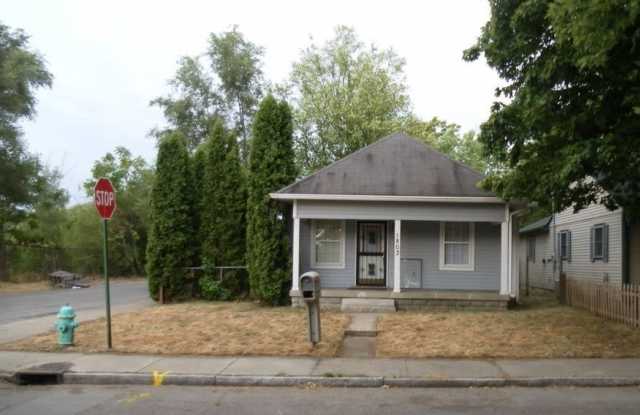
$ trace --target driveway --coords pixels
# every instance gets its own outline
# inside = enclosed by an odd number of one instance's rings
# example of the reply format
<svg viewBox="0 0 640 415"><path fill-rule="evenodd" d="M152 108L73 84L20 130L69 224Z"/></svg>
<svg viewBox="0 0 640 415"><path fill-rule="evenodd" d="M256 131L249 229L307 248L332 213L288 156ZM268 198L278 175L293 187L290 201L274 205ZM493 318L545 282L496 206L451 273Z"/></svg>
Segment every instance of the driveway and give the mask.
<svg viewBox="0 0 640 415"><path fill-rule="evenodd" d="M63 289L26 293L0 294L0 343L25 337L52 329L58 309L63 305L68 303L74 307L79 321L84 321L103 317L105 313L105 295L104 284L100 283L89 288L79 289ZM112 314L139 309L153 305L153 301L149 297L146 281L119 281L110 283Z"/></svg>

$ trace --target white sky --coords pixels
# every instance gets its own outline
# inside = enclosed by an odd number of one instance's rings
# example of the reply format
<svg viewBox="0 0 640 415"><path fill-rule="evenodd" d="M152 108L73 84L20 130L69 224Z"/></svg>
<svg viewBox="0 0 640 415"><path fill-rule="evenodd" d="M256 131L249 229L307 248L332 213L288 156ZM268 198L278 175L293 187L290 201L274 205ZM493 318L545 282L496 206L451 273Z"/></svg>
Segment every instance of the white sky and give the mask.
<svg viewBox="0 0 640 415"><path fill-rule="evenodd" d="M80 184L89 176L92 162L121 144L152 162L155 155L155 142L146 135L150 129L163 122L160 110L148 106L150 99L168 93L167 81L175 72L177 59L182 56L200 54L205 50L208 33L226 30L236 23L249 40L266 48L264 70L268 79L277 83L287 78L293 61L299 58L301 49L310 43L310 35L319 43L331 37L336 24L353 26L362 40L384 48L392 47L407 61L406 72L410 95L417 115L424 118L435 116L460 124L464 130L475 129L487 118L499 78L482 62L466 63L461 58L463 50L474 43L489 15L488 2L483 0L417 1L262 1L227 0L223 1L104 1L0 0L2 12L1 21L12 28L21 28L31 35L31 46L43 54L54 77L53 89L39 92L38 114L35 120L24 123L25 138L31 151L39 153L49 165L61 168L65 176L63 184L70 192L72 204L85 200Z"/></svg>

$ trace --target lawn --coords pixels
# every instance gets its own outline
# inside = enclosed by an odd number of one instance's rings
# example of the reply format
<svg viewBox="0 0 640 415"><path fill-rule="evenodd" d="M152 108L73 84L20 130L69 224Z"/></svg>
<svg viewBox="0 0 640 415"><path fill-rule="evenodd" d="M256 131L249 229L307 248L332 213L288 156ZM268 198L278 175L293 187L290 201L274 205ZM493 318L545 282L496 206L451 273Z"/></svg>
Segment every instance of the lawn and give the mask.
<svg viewBox="0 0 640 415"><path fill-rule="evenodd" d="M640 330L602 319L586 311L559 305L551 295L537 295L524 300L523 304L512 310L504 311L458 311L402 312L384 315L378 320L377 357L454 358L543 358L640 357Z"/></svg>
<svg viewBox="0 0 640 415"><path fill-rule="evenodd" d="M23 282L8 282L0 281L0 293L21 293L39 291L47 290L51 288L47 281Z"/></svg>
<svg viewBox="0 0 640 415"><path fill-rule="evenodd" d="M287 307L268 308L247 302L193 302L189 303L157 306L142 311L119 314L112 317L113 352L130 353L179 355L206 355L319 356L334 356L341 345L344 330L350 320L347 315L331 312L322 312L322 342L315 348L311 348L307 335L307 318L304 310ZM65 351L82 352L106 352L105 320L101 319L81 324L76 331L75 346L66 348ZM46 333L29 338L0 345L1 350L48 351L59 351L55 333Z"/></svg>

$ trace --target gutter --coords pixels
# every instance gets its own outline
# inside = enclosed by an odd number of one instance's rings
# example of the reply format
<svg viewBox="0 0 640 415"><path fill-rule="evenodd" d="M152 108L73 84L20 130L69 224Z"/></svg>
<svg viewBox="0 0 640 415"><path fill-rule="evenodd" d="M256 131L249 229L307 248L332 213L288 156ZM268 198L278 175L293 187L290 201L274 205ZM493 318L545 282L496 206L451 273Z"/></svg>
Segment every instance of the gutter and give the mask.
<svg viewBox="0 0 640 415"><path fill-rule="evenodd" d="M269 195L272 199L279 200L315 200L338 201L374 201L407 202L424 202L447 203L490 203L503 204L507 202L497 197L489 196L480 196L476 197L472 196L406 196L384 195L358 195L336 194L304 194L282 193L270 193Z"/></svg>

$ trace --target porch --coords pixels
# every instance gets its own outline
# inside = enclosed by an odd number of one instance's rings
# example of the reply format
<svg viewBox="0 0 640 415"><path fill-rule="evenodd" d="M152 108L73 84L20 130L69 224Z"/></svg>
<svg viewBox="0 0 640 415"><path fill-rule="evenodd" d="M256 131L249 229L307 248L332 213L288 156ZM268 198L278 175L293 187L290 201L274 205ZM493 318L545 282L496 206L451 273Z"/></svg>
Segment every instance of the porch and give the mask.
<svg viewBox="0 0 640 415"><path fill-rule="evenodd" d="M518 251L513 249L517 236L513 230L510 212L507 205L444 203L372 203L296 200L293 209L293 268L291 297L293 305L302 305L298 284L300 275L308 271L316 271L320 274L323 307L340 308L344 299L369 299L392 300L396 309L403 310L428 307L506 308L508 302L517 297L517 263L514 259Z"/></svg>

